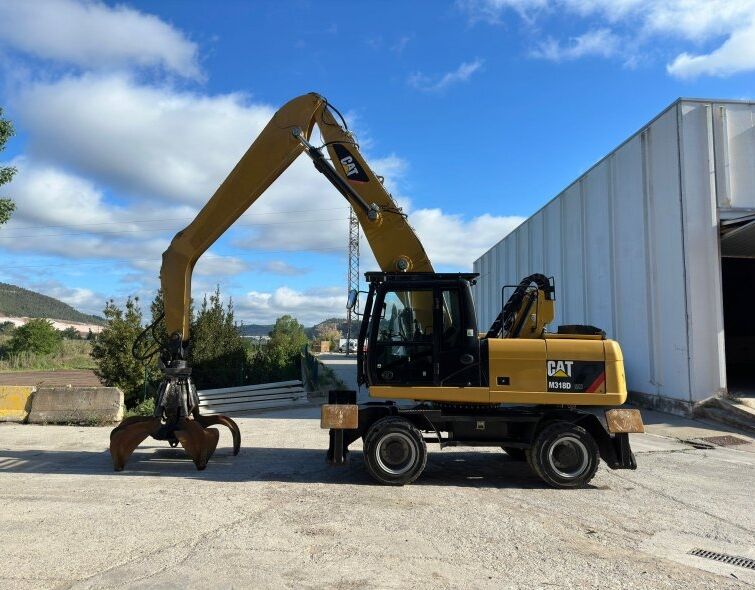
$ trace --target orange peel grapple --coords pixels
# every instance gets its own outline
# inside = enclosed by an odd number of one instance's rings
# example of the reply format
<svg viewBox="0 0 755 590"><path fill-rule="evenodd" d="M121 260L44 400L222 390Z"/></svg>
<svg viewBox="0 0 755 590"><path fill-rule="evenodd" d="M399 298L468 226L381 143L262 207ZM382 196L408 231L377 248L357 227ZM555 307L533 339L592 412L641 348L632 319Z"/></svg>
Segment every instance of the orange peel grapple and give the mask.
<svg viewBox="0 0 755 590"><path fill-rule="evenodd" d="M215 451L219 438L219 430L210 426L223 425L230 429L233 439L233 456L239 453L241 440L239 428L235 421L224 415L201 415L199 411L199 400L195 386L191 378L191 369L184 360L171 361L164 369L164 378L160 386L153 416L136 416L125 418L110 434L110 451L115 471L122 471L128 459L137 447L149 436L157 440L167 441L172 448L181 445L194 462L198 470L203 470Z"/></svg>

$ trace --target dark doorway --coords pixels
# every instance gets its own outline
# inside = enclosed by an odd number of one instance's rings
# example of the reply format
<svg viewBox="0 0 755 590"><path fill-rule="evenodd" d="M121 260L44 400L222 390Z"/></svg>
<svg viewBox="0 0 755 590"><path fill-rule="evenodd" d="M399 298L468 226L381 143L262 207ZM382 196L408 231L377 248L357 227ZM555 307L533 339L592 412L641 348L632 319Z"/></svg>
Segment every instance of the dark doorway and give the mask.
<svg viewBox="0 0 755 590"><path fill-rule="evenodd" d="M722 282L725 340L727 383L729 392L734 394L741 393L755 395L755 315L752 310L755 293L755 258L740 258L722 257Z"/></svg>

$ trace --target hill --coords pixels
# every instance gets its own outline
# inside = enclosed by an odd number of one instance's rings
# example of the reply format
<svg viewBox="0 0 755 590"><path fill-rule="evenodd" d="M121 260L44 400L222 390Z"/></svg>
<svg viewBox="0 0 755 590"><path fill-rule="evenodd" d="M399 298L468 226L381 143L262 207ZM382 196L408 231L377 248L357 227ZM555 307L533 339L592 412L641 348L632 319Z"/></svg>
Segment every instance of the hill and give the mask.
<svg viewBox="0 0 755 590"><path fill-rule="evenodd" d="M104 325L104 319L98 316L82 313L71 306L57 299L26 289L13 285L0 282L0 315L11 317L45 318L100 325Z"/></svg>
<svg viewBox="0 0 755 590"><path fill-rule="evenodd" d="M273 324L244 324L237 327L242 336L254 337L263 336L267 336L274 326ZM305 332L308 338L312 338L319 327L325 324L335 324L341 332L342 337L346 338L346 320L342 318L330 318L319 323L311 327L305 327ZM358 332L359 324L359 320L352 321L352 338Z"/></svg>
<svg viewBox="0 0 755 590"><path fill-rule="evenodd" d="M253 337L263 336L267 336L273 328L273 324L266 325L260 324L245 324L237 326L238 331L242 336Z"/></svg>
<svg viewBox="0 0 755 590"><path fill-rule="evenodd" d="M346 338L347 332L347 320L344 318L329 318L317 324L311 328L307 329L307 333L310 338L313 337L317 330L322 326L327 324L336 326L340 333L342 338ZM357 317L352 320L352 338L355 338L359 329L360 321Z"/></svg>

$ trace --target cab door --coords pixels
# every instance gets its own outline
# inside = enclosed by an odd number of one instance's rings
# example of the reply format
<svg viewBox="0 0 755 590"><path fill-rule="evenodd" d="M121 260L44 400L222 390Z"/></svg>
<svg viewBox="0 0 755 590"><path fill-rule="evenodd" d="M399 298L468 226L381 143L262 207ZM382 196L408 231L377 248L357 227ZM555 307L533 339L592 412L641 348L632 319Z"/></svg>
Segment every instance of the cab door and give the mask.
<svg viewBox="0 0 755 590"><path fill-rule="evenodd" d="M435 384L435 366L436 342L434 326L434 291L432 287L409 288L402 286L394 289L388 288L378 295L373 311L369 359L370 381L371 385L395 386L421 385L427 386Z"/></svg>
<svg viewBox="0 0 755 590"><path fill-rule="evenodd" d="M472 323L469 312L471 301L466 301L467 289L455 286L436 289L436 312L435 323L439 328L437 332L437 348L438 352L436 369L438 376L438 385L449 386L480 386L480 346L476 327Z"/></svg>

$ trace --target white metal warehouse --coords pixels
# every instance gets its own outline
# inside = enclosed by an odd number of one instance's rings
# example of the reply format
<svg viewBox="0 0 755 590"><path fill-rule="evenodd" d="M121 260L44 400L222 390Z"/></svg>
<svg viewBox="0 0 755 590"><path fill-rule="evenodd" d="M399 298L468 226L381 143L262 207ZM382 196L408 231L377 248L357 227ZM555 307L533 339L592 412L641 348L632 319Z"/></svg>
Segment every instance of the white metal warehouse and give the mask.
<svg viewBox="0 0 755 590"><path fill-rule="evenodd" d="M501 308L501 288L537 271L556 278L557 317L554 324L591 324L602 328L623 347L629 390L644 402L686 413L694 403L727 390L755 389L755 314L751 313L755 296L755 102L679 99L598 163L476 261L473 269L481 275L474 292L481 330L486 330Z"/></svg>

